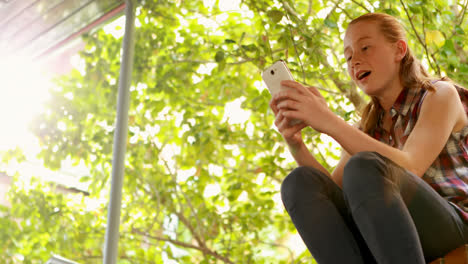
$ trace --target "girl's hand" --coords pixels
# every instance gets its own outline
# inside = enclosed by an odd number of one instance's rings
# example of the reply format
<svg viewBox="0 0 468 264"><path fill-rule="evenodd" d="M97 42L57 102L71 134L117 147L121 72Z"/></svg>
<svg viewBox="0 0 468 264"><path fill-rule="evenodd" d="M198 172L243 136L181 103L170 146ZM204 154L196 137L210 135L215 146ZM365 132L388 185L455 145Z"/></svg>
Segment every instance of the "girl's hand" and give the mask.
<svg viewBox="0 0 468 264"><path fill-rule="evenodd" d="M301 131L303 128L307 126L304 122L298 123L300 124L291 125L292 119L288 118L283 115L284 110L280 110L272 99L269 104L274 113L276 118L275 121L275 125L289 146L292 150L297 149L303 142Z"/></svg>
<svg viewBox="0 0 468 264"><path fill-rule="evenodd" d="M302 120L305 125L311 127L317 131L323 133L327 133L332 129L333 122L337 117L328 107L325 99L315 87L306 87L296 81L282 81L281 85L291 88L289 89L285 89L275 94L270 105L275 105L278 110L278 114L280 114L287 120L297 119ZM283 120L278 118L276 119Z"/></svg>

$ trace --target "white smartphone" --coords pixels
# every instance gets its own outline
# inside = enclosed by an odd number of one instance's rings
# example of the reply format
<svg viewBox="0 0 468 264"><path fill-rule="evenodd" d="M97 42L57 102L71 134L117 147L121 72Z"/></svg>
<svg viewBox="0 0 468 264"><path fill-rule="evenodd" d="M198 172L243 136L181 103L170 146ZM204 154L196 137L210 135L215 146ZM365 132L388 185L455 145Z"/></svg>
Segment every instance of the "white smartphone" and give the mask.
<svg viewBox="0 0 468 264"><path fill-rule="evenodd" d="M269 67L265 69L262 73L262 78L268 89L272 95L278 92L283 89L288 89L279 83L283 80L294 80L294 79L289 69L286 64L283 60L279 60Z"/></svg>
<svg viewBox="0 0 468 264"><path fill-rule="evenodd" d="M262 73L262 78L268 89L271 95L273 95L281 90L286 89L291 89L281 85L280 82L284 80L294 80L294 79L289 69L286 64L283 60L279 60L269 67L265 69ZM301 120L291 120L290 125L298 124L302 122Z"/></svg>

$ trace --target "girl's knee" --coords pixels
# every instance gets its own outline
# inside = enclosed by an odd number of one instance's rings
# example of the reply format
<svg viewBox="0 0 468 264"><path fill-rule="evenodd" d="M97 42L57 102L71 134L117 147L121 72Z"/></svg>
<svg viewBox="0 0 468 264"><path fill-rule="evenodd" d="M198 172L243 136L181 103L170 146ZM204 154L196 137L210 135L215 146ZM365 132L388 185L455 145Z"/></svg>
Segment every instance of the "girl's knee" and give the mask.
<svg viewBox="0 0 468 264"><path fill-rule="evenodd" d="M362 192L369 188L373 188L372 186L379 183L384 177L387 170L385 161L381 155L375 152L359 152L351 157L347 163L344 168L343 177L343 189L346 194L357 192Z"/></svg>
<svg viewBox="0 0 468 264"><path fill-rule="evenodd" d="M323 177L328 177L318 170L312 167L301 166L294 169L283 181L281 187L281 196L284 204L289 203L301 198L301 197L305 195L314 193L317 188L322 185L324 181Z"/></svg>

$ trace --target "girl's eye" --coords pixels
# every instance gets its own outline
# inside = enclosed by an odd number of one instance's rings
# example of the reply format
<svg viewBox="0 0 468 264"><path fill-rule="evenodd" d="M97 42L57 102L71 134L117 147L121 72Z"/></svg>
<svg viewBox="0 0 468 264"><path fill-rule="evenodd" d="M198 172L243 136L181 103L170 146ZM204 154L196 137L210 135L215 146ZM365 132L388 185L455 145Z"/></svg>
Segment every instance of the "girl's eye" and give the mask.
<svg viewBox="0 0 468 264"><path fill-rule="evenodd" d="M364 51L368 50L369 46L365 46L361 49Z"/></svg>
<svg viewBox="0 0 468 264"><path fill-rule="evenodd" d="M345 61L349 62L352 58L352 56L351 56L345 59L347 60Z"/></svg>

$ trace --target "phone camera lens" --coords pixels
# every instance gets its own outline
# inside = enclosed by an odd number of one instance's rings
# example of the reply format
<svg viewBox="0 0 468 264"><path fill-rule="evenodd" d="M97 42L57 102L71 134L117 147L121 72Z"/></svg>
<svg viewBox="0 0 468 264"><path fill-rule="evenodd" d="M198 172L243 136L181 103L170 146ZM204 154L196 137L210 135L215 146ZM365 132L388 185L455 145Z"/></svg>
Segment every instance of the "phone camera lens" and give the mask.
<svg viewBox="0 0 468 264"><path fill-rule="evenodd" d="M271 70L271 74L274 75L275 73L275 71L273 70Z"/></svg>

